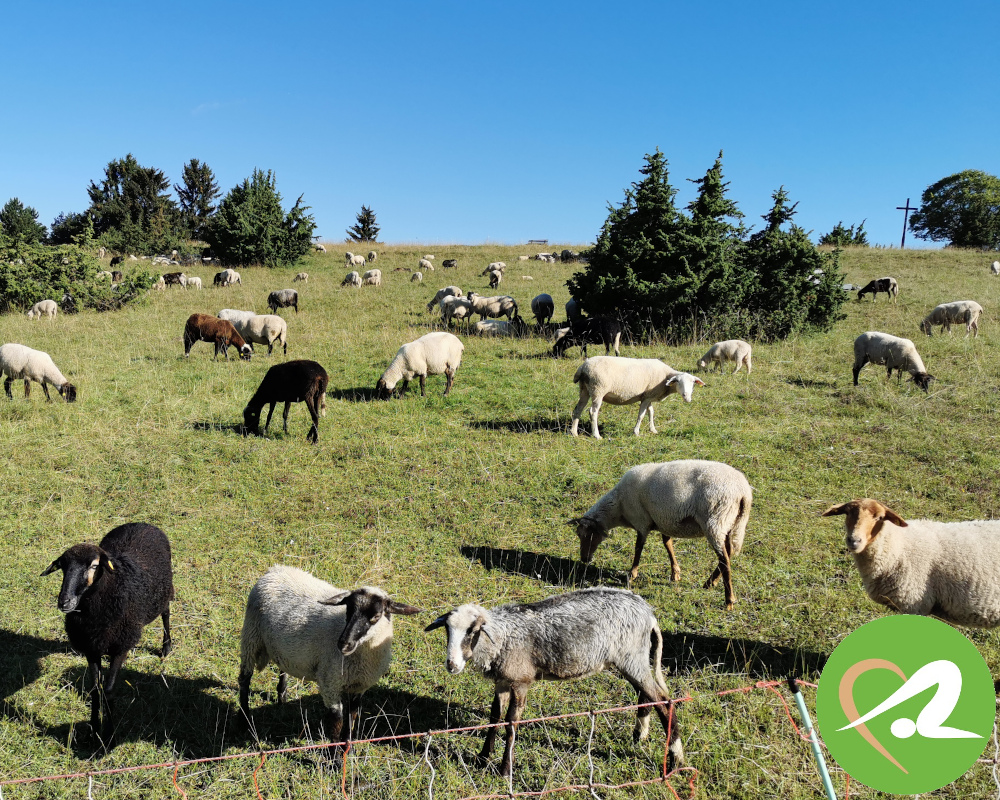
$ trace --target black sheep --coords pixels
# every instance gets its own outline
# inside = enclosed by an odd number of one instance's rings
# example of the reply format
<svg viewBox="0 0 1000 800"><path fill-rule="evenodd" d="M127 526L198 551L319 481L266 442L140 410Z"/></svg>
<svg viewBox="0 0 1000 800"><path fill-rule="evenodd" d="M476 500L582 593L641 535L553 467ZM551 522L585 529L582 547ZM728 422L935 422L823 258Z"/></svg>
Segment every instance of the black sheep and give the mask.
<svg viewBox="0 0 1000 800"><path fill-rule="evenodd" d="M279 402L284 402L283 431L288 432L287 423L291 402L305 402L312 418L312 426L307 436L307 441L318 443L318 424L320 416L325 416L326 410L325 395L329 379L326 370L313 360L294 360L270 367L257 390L244 409L244 424L246 432L261 435L259 423L261 411L265 404L271 404L264 429L268 429L275 406Z"/></svg>
<svg viewBox="0 0 1000 800"><path fill-rule="evenodd" d="M614 346L615 356L619 355L622 326L619 321L611 318L598 316L594 317L579 318L570 320L570 331L564 336L556 340L553 350L553 355L560 358L569 346L580 345L585 358L588 344L605 344L607 355Z"/></svg>
<svg viewBox="0 0 1000 800"><path fill-rule="evenodd" d="M172 648L169 625L169 603L174 598L170 544L164 532L151 524L132 522L113 528L97 546L85 542L70 547L45 570L43 576L62 569L63 578L58 600L58 609L65 614L65 628L73 648L87 656L90 676L91 727L101 738L105 746L109 746L114 736L110 696L121 668L129 652L140 640L143 627L158 617L162 618L164 633L161 656L165 657ZM101 681L101 660L106 655L109 659L109 668ZM103 727L99 727L102 708L105 709Z"/></svg>

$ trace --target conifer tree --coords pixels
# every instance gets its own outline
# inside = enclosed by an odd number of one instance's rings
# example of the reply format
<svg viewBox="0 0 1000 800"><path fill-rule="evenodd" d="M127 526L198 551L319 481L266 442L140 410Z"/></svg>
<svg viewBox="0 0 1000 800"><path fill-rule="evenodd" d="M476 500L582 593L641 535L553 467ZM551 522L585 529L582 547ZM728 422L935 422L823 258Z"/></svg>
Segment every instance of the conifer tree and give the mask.
<svg viewBox="0 0 1000 800"><path fill-rule="evenodd" d="M204 239L205 229L209 219L216 209L215 202L221 194L213 172L208 165L192 158L183 168L182 183L173 187L178 196L182 221L186 231L192 239Z"/></svg>
<svg viewBox="0 0 1000 800"><path fill-rule="evenodd" d="M358 223L346 230L348 237L345 241L352 242L376 242L381 228L376 224L376 216L374 211L369 207L363 205L356 218Z"/></svg>
<svg viewBox="0 0 1000 800"><path fill-rule="evenodd" d="M17 197L10 199L0 210L0 229L10 240L28 243L38 243L46 237L46 227L38 222L38 212L32 207L23 205Z"/></svg>

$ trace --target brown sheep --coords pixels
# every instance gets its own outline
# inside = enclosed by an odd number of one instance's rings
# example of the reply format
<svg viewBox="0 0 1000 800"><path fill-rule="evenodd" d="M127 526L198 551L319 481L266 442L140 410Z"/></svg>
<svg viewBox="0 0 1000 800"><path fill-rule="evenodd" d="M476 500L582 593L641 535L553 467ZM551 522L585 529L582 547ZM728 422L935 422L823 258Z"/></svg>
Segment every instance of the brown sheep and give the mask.
<svg viewBox="0 0 1000 800"><path fill-rule="evenodd" d="M184 331L184 337L185 357L188 357L193 344L198 341L212 342L215 346L215 354L212 359L216 361L219 351L223 352L228 362L228 349L230 345L237 347L241 359L250 361L252 349L228 320L223 320L210 315L195 313L188 318Z"/></svg>

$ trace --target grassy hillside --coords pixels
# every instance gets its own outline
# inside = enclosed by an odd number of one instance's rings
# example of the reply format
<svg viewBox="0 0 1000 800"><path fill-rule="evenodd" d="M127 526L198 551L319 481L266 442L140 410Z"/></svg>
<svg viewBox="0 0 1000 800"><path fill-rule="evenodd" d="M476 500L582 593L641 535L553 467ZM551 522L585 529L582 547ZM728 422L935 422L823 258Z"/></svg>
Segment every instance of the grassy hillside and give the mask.
<svg viewBox="0 0 1000 800"><path fill-rule="evenodd" d="M544 339L492 340L469 337L452 394L443 399L444 377L428 378L428 396L372 402L371 389L399 346L432 329L436 319L423 308L438 287L452 283L487 294L484 264L504 259L510 277L500 286L526 310L535 293L551 293L561 313L571 266L516 261L528 248L398 246L381 252L382 288L343 289L342 244L292 270L242 269L243 287L156 293L144 307L31 322L19 315L0 317L0 340L45 349L80 391L77 404L45 403L37 385L30 400L0 398L0 438L4 451L0 519L6 564L0 575L0 779L118 767L308 743L318 738L322 708L314 686L291 681L289 705L276 705L274 668L255 676L252 699L259 741L240 725L236 712L239 633L247 591L275 562L299 566L340 587L374 583L428 613L396 620L396 653L391 673L364 697L361 736L480 724L487 720L492 687L474 673L446 674L442 633L422 634L423 625L455 604L537 600L566 589L580 549L566 521L584 511L634 464L694 457L720 460L745 471L756 492L745 548L733 567L738 606L726 613L721 588L701 589L714 563L702 539L677 543L683 580L670 583L665 549L651 536L635 589L654 606L666 636L664 663L673 694L695 696L678 711L689 763L698 770L699 797L814 799L822 793L808 746L795 735L776 696L763 690L717 698L710 694L800 672L815 681L828 654L847 633L888 611L869 601L843 544L843 522L818 517L826 507L858 496L875 496L905 517L964 519L1000 516L998 425L1000 280L987 274L992 255L945 251L854 250L843 256L849 282L893 274L901 284L899 303L849 303L846 318L829 334L755 347L753 375L708 374L689 406L672 397L658 407L658 435L631 436L638 407L603 406L603 441L565 435L578 392L571 380L580 356L554 361ZM131 519L152 522L169 533L175 558L174 652L161 663L159 624L151 625L124 668L118 691L120 745L109 755L97 754L85 729L84 659L70 651L56 604L59 577L38 574L72 542L99 540L111 527ZM268 438L244 438L237 432L243 406L277 356L213 363L211 345L198 343L185 361L180 334L188 314L230 308L264 311L268 290L289 287L298 268L310 272L297 315L289 310L289 358L315 358L329 371L328 410L316 448L305 443L308 413L293 405L289 435L281 432L279 407ZM516 791L587 782L589 723L584 717L525 728L518 735ZM362 745L351 755L349 777L357 797L425 797L431 774L422 742ZM599 719L592 745L595 779L609 783L655 778L662 758L662 729L638 747L631 744L631 714ZM868 329L912 337L936 381L927 395L869 365L851 385L852 339ZM505 781L473 764L481 740L458 733L433 740L434 797L458 797L505 790ZM634 694L617 675L570 684L539 683L528 693L528 717L634 703ZM269 757L258 778L264 797L334 796L340 784L308 753ZM191 797L253 797L253 759L181 770L179 784ZM920 335L916 325L934 304L968 297L985 307L979 339ZM99 778L95 798L169 796L171 769ZM621 586L635 536L620 528L600 548L586 579ZM663 358L674 367L692 369L707 343L685 347L625 347L622 355ZM937 797L984 797L996 791L988 764L980 764ZM73 781L4 788L4 798L80 797L84 784ZM416 285L394 267L413 268L425 252L460 261L457 272L438 270ZM970 631L994 674L1000 675L997 632ZM655 787L608 793L611 797L667 796ZM852 784L851 797L879 796ZM208 288L214 271L200 270Z"/></svg>

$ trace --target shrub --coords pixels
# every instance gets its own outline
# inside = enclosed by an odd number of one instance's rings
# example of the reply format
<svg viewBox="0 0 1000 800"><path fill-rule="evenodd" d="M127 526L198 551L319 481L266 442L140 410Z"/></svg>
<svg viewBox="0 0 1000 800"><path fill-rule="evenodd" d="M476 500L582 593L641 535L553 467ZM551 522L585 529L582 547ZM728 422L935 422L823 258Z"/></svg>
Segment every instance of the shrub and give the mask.
<svg viewBox="0 0 1000 800"><path fill-rule="evenodd" d="M839 247L851 246L862 247L870 246L864 228L865 219L855 228L855 226L845 227L842 221L838 221L830 233L822 235L819 240L819 245L823 245Z"/></svg>

